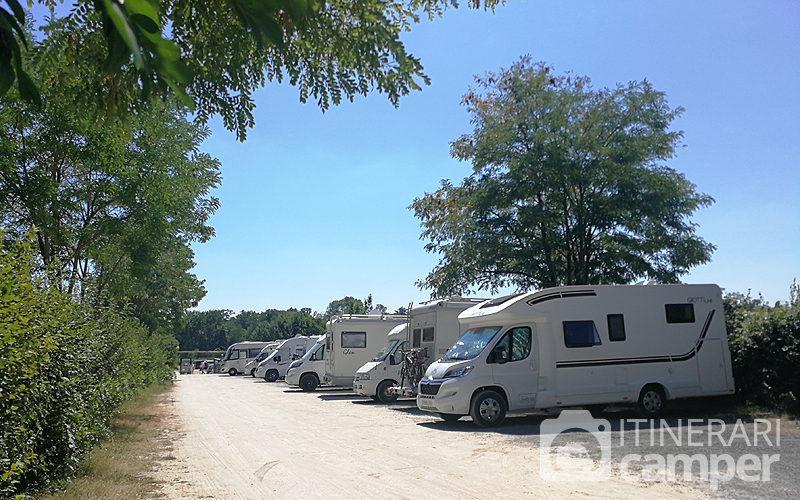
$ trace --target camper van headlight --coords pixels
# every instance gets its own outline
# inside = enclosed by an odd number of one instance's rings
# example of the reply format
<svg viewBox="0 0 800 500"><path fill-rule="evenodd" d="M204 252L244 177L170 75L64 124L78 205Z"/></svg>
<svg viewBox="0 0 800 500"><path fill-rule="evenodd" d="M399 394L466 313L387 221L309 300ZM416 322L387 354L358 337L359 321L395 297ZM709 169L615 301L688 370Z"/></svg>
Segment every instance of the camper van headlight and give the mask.
<svg viewBox="0 0 800 500"><path fill-rule="evenodd" d="M294 361L290 364L289 369L291 369L299 367L303 364L302 360L298 360Z"/></svg>
<svg viewBox="0 0 800 500"><path fill-rule="evenodd" d="M360 373L358 374L359 380L370 380L370 374L368 373Z"/></svg>
<svg viewBox="0 0 800 500"><path fill-rule="evenodd" d="M457 378L465 376L473 370L473 366L469 365L467 366L463 366L458 368L452 369L445 373L444 378Z"/></svg>

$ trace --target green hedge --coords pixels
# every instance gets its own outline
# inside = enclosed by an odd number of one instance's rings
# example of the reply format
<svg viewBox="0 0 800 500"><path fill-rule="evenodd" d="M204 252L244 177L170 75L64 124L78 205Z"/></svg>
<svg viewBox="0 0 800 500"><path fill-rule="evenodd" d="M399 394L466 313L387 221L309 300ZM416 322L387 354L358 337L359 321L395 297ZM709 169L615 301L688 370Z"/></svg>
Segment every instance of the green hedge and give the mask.
<svg viewBox="0 0 800 500"><path fill-rule="evenodd" d="M770 307L761 300L734 294L726 296L726 315L734 375L739 398L744 402L769 410L800 415L800 298L796 284L792 288L791 299L788 303L780 304Z"/></svg>
<svg viewBox="0 0 800 500"><path fill-rule="evenodd" d="M48 285L44 276L35 277L30 246L23 240L0 250L0 498L9 498L19 493L44 487L73 473L83 455L99 441L109 435L109 423L121 403L149 384L172 378L177 341L170 336L152 334L137 321L108 310L100 310L82 305Z"/></svg>

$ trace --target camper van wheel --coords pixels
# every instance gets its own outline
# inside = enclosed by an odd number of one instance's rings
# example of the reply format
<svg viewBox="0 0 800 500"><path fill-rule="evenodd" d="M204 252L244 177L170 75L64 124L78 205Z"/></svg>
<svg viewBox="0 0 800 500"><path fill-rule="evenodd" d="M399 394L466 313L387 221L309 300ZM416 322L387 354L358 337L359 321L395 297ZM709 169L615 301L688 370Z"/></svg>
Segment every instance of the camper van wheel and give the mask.
<svg viewBox="0 0 800 500"><path fill-rule="evenodd" d="M453 422L458 421L461 417L463 415L452 414L442 413L438 413L439 417L443 419L444 421L449 422Z"/></svg>
<svg viewBox="0 0 800 500"><path fill-rule="evenodd" d="M491 390L486 390L479 393L473 398L470 410L470 414L475 424L481 427L492 427L500 425L504 419L506 414L506 406L505 401L501 395L495 391Z"/></svg>
<svg viewBox="0 0 800 500"><path fill-rule="evenodd" d="M311 392L315 390L319 383L317 377L313 374L307 373L302 376L299 381L299 385L302 390L307 392Z"/></svg>
<svg viewBox="0 0 800 500"><path fill-rule="evenodd" d="M395 382L387 380L380 383L377 388L376 397L376 401L386 404L397 400L398 396L390 391L391 387L393 387L394 383Z"/></svg>
<svg viewBox="0 0 800 500"><path fill-rule="evenodd" d="M254 378L255 376L255 368L252 368L250 372L250 376Z"/></svg>
<svg viewBox="0 0 800 500"><path fill-rule="evenodd" d="M237 375L237 371L236 368L231 368L228 372L229 375L231 376L235 376Z"/></svg>
<svg viewBox="0 0 800 500"><path fill-rule="evenodd" d="M265 376L265 380L268 382L273 382L277 381L278 377L278 372L275 370L270 370L266 372Z"/></svg>
<svg viewBox="0 0 800 500"><path fill-rule="evenodd" d="M656 418L663 414L666 407L666 397L663 389L660 385L652 384L644 387L641 392L638 401L638 409L642 416L649 418Z"/></svg>

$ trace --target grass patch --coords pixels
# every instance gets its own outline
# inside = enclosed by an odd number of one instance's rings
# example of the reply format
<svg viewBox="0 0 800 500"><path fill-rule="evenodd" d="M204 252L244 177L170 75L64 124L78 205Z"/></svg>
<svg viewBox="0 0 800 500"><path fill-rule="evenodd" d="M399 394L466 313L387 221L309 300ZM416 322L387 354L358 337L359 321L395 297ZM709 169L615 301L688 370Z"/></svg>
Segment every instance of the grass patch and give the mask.
<svg viewBox="0 0 800 500"><path fill-rule="evenodd" d="M172 450L172 444L165 432L168 416L165 409L170 397L170 384L160 384L146 390L134 399L124 404L120 413L112 422L112 439L103 442L87 455L74 479L64 486L62 490L37 496L37 500L146 499L163 498L158 494L159 488L152 476L159 460L169 455Z"/></svg>

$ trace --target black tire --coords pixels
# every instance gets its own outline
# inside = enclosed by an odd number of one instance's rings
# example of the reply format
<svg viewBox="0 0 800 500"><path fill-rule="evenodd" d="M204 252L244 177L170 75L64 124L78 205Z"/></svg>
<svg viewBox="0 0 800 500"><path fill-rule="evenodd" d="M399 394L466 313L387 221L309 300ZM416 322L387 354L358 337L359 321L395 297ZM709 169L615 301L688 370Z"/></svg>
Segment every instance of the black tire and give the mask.
<svg viewBox="0 0 800 500"><path fill-rule="evenodd" d="M439 417L443 419L444 421L449 422L454 422L458 421L461 417L463 415L452 414L442 413L438 413Z"/></svg>
<svg viewBox="0 0 800 500"><path fill-rule="evenodd" d="M251 377L255 378L255 368L253 368L252 370L251 368L250 375Z"/></svg>
<svg viewBox="0 0 800 500"><path fill-rule="evenodd" d="M390 388L394 386L396 382L389 380L385 380L378 385L376 395L376 401L381 403L386 404L396 401L398 399L398 395L390 392Z"/></svg>
<svg viewBox="0 0 800 500"><path fill-rule="evenodd" d="M311 392L315 390L319 384L318 378L315 374L311 373L306 373L301 376L299 381L299 385L302 390L306 392Z"/></svg>
<svg viewBox="0 0 800 500"><path fill-rule="evenodd" d="M498 392L491 390L485 390L474 396L470 408L470 414L475 424L481 427L492 427L499 426L505 418L506 414L506 404L504 399Z"/></svg>
<svg viewBox="0 0 800 500"><path fill-rule="evenodd" d="M666 397L663 387L657 384L651 384L644 387L640 393L637 403L637 411L645 418L651 419L658 418L663 414L666 408Z"/></svg>
<svg viewBox="0 0 800 500"><path fill-rule="evenodd" d="M229 375L231 376L235 376L237 375L237 371L236 368L230 368L228 372Z"/></svg>
<svg viewBox="0 0 800 500"><path fill-rule="evenodd" d="M266 382L274 382L278 380L279 376L277 370L272 369L267 371L264 377Z"/></svg>

